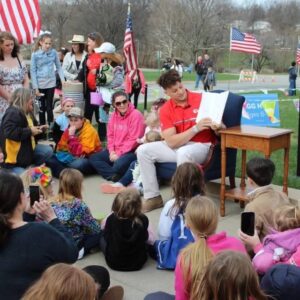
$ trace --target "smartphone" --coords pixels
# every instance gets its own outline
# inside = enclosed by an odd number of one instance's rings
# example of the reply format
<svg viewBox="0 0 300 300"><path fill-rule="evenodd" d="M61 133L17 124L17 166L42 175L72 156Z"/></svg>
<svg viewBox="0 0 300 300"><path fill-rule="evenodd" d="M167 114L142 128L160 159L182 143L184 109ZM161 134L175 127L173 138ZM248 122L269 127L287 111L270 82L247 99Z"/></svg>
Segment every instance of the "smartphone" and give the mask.
<svg viewBox="0 0 300 300"><path fill-rule="evenodd" d="M32 207L35 201L39 201L40 197L40 190L39 186L35 185L31 185L29 186L30 200L30 204Z"/></svg>
<svg viewBox="0 0 300 300"><path fill-rule="evenodd" d="M254 235L255 229L255 213L253 212L244 212L242 213L241 214L241 231L246 234L252 236Z"/></svg>

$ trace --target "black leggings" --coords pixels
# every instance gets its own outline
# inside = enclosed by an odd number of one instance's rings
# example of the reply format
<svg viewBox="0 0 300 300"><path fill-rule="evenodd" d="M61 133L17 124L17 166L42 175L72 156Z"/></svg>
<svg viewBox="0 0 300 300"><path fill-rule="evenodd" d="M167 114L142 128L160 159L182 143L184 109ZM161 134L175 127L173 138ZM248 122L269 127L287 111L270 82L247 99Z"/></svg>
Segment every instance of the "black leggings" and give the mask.
<svg viewBox="0 0 300 300"><path fill-rule="evenodd" d="M41 125L45 125L46 123L46 111L47 113L47 121L49 125L53 122L53 99L54 95L55 87L51 88L43 89L39 89L39 92L45 95L39 98L39 121Z"/></svg>
<svg viewBox="0 0 300 300"><path fill-rule="evenodd" d="M138 105L138 99L141 89L142 88L136 89L133 88L131 93L129 95L130 102L131 100L132 95L134 95L134 105L136 109Z"/></svg>

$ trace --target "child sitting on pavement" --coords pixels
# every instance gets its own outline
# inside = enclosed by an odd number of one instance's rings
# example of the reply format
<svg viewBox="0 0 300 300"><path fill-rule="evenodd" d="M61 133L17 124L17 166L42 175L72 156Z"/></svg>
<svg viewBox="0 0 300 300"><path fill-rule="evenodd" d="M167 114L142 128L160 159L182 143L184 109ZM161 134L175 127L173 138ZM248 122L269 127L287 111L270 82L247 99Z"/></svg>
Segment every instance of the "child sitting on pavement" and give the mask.
<svg viewBox="0 0 300 300"><path fill-rule="evenodd" d="M147 243L149 236L148 230L149 222L148 218L142 212L142 201L139 192L134 189L129 188L119 193L116 196L112 205L112 212L106 219L102 236L100 242L101 249L104 254L107 265L114 270L125 271L130 271L141 270L147 259Z"/></svg>
<svg viewBox="0 0 300 300"><path fill-rule="evenodd" d="M195 163L187 162L179 165L172 179L171 186L174 198L165 203L164 207L161 212L158 227L158 239L155 243L155 249L158 254L157 259L158 268L163 269L175 269L176 261L179 252L188 244L195 241L189 228L185 226L184 218L185 208L192 197L198 195L204 195L204 190L205 186L203 173ZM184 240L180 237L184 235Z"/></svg>
<svg viewBox="0 0 300 300"><path fill-rule="evenodd" d="M275 171L275 164L269 159L257 157L250 159L246 167L246 171L248 178L248 183L251 188L255 189L248 194L250 198L249 202L245 208L245 212L255 212L255 223L257 232L260 239L261 240L268 234L269 228L273 228L275 227L273 215L275 209L282 206L290 203L287 195L281 192L275 191L271 184L272 179Z"/></svg>
<svg viewBox="0 0 300 300"><path fill-rule="evenodd" d="M100 224L92 215L89 208L82 199L82 191L83 175L78 170L67 168L60 173L58 195L54 196L52 185L52 177L51 170L45 166L30 168L22 177L25 188L29 188L30 184L38 184L44 198L50 202L58 219L72 235L80 252L80 259L84 253L88 253L99 245L101 227Z"/></svg>
<svg viewBox="0 0 300 300"><path fill-rule="evenodd" d="M74 107L75 105L74 100L70 98L63 99L61 107L63 112L57 117L54 123L52 131L53 131L53 138L55 143L57 144L59 141L64 131L68 128L69 124L69 120L67 116L70 111L70 109Z"/></svg>
<svg viewBox="0 0 300 300"><path fill-rule="evenodd" d="M280 263L296 264L299 263L300 245L300 208L292 205L286 205L278 208L274 211L274 218L275 226L270 230L268 235L264 238L262 244L260 241L256 231L254 236L250 236L240 231L239 234L240 238L246 245L251 247L254 251L255 255L253 258L252 262L255 269L261 275L265 273L274 265Z"/></svg>
<svg viewBox="0 0 300 300"><path fill-rule="evenodd" d="M185 211L186 225L191 231L195 239L195 242L190 244L181 251L176 264L175 275L175 283L176 299L202 299L200 296L199 282L200 282L205 268L214 255L222 251L229 250L244 253L246 258L246 251L244 245L236 238L227 235L225 231L216 233L218 222L218 211L216 206L213 201L206 197L201 196L197 196L192 198L188 203Z"/></svg>

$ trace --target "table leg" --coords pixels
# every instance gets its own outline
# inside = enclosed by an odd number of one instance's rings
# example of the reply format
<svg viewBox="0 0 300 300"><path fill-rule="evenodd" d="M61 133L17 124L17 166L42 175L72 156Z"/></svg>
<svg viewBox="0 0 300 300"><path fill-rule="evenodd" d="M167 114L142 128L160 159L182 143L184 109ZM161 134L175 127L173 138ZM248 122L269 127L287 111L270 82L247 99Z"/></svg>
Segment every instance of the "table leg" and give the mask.
<svg viewBox="0 0 300 300"><path fill-rule="evenodd" d="M285 148L284 151L284 168L283 185L283 192L287 194L288 196L288 177L289 161L289 148Z"/></svg>
<svg viewBox="0 0 300 300"><path fill-rule="evenodd" d="M220 214L222 217L225 216L225 186L226 168L226 153L225 140L226 136L225 135L221 135L221 182L220 201Z"/></svg>
<svg viewBox="0 0 300 300"><path fill-rule="evenodd" d="M242 150L242 159L241 164L242 162L241 171L241 181L240 186L241 188L245 188L246 186L245 177L246 179L246 150Z"/></svg>

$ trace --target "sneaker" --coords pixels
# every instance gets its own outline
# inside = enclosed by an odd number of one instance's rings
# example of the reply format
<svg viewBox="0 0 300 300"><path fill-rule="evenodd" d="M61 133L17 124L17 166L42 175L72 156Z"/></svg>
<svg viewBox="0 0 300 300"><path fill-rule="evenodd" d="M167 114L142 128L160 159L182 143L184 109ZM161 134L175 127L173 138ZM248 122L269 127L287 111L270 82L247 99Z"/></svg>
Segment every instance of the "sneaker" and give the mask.
<svg viewBox="0 0 300 300"><path fill-rule="evenodd" d="M142 209L143 213L149 212L156 209L163 207L163 200L161 196L162 195L158 195L158 196L148 199L144 199L143 205Z"/></svg>
<svg viewBox="0 0 300 300"><path fill-rule="evenodd" d="M111 287L105 292L101 298L101 300L122 300L124 295L124 290L122 286L114 286L112 287Z"/></svg>
<svg viewBox="0 0 300 300"><path fill-rule="evenodd" d="M85 253L85 252L84 248L81 248L78 253L78 257L77 260L81 260L83 257Z"/></svg>
<svg viewBox="0 0 300 300"><path fill-rule="evenodd" d="M100 185L100 189L102 193L107 194L116 194L125 189L127 187L125 187L120 183L119 182L112 184L108 183L104 183Z"/></svg>

